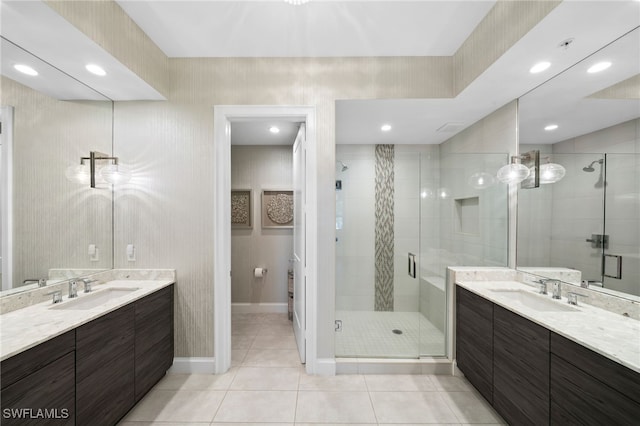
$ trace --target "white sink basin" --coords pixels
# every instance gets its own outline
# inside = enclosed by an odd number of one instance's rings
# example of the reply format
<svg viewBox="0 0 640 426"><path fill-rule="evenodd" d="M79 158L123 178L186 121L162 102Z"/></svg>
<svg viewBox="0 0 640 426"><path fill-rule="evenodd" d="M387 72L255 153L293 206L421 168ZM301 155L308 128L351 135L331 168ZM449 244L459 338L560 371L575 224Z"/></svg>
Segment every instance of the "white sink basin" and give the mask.
<svg viewBox="0 0 640 426"><path fill-rule="evenodd" d="M113 300L130 294L134 291L138 290L140 288L109 288L102 290L98 290L89 294L79 293L78 298L71 300L66 300L59 304L54 305L50 308L52 309L86 310L91 309Z"/></svg>
<svg viewBox="0 0 640 426"><path fill-rule="evenodd" d="M548 312L578 312L579 310L558 300L553 300L548 296L536 294L529 291L521 290L512 290L494 289L491 290L496 296L500 296L511 301L531 309Z"/></svg>

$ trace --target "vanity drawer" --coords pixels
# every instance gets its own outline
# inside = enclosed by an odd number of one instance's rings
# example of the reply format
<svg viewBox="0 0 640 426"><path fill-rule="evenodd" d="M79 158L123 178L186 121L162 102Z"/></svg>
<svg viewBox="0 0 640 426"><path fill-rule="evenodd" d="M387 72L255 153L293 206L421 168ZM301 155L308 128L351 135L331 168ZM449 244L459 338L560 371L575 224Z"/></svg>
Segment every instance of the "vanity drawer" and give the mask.
<svg viewBox="0 0 640 426"><path fill-rule="evenodd" d="M38 370L75 349L75 330L71 330L61 335L40 344L23 352L9 358L0 363L1 379L1 383L2 389L18 381L32 373Z"/></svg>
<svg viewBox="0 0 640 426"><path fill-rule="evenodd" d="M640 418L640 404L630 399L633 393L628 389L624 389L624 393L620 393L606 385L581 369L553 354L551 354L551 387L550 391L551 403L551 424L563 426L568 425L591 425L595 426L608 425L637 425Z"/></svg>
<svg viewBox="0 0 640 426"><path fill-rule="evenodd" d="M551 333L551 345L550 349L553 354L576 366L604 384L619 391L640 404L640 374L597 353L566 338L555 333Z"/></svg>

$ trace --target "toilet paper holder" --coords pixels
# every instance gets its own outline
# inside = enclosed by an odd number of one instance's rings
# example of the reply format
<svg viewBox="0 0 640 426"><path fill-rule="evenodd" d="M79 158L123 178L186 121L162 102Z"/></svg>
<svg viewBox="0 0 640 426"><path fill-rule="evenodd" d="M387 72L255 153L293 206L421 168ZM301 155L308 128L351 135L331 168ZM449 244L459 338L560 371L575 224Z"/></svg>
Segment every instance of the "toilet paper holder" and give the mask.
<svg viewBox="0 0 640 426"><path fill-rule="evenodd" d="M260 278L264 277L268 270L267 268L254 267L253 271L254 273L254 277L256 278Z"/></svg>

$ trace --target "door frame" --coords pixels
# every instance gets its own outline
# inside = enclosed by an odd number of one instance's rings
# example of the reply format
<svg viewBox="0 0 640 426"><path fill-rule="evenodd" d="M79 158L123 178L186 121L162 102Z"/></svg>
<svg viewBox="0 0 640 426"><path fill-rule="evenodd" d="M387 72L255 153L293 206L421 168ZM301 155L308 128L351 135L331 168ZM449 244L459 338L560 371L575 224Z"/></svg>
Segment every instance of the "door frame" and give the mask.
<svg viewBox="0 0 640 426"><path fill-rule="evenodd" d="M307 141L306 177L305 188L307 195L307 223L306 248L307 262L306 273L307 281L306 302L306 372L312 374L316 371L317 353L317 229L318 224L317 211L318 199L317 180L318 161L316 139L316 110L314 106L287 106L217 105L214 109L214 191L214 249L213 275L214 279L213 303L214 339L214 373L219 374L226 372L231 364L231 196L231 122L270 118L281 120L304 121L306 125Z"/></svg>

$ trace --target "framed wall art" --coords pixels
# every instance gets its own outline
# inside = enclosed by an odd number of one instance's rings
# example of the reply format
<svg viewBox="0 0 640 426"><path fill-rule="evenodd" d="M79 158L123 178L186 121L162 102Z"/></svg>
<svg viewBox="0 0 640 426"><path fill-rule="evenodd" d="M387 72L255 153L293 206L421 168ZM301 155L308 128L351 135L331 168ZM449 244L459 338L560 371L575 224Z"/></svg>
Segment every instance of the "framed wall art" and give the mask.
<svg viewBox="0 0 640 426"><path fill-rule="evenodd" d="M231 222L232 228L252 228L252 190L231 190Z"/></svg>
<svg viewBox="0 0 640 426"><path fill-rule="evenodd" d="M261 214L262 222L262 228L266 228L293 229L293 216L294 212L293 197L293 190L262 190L262 210Z"/></svg>

